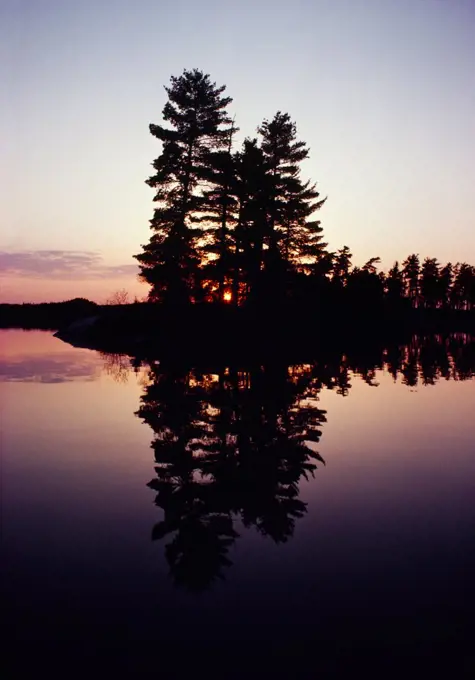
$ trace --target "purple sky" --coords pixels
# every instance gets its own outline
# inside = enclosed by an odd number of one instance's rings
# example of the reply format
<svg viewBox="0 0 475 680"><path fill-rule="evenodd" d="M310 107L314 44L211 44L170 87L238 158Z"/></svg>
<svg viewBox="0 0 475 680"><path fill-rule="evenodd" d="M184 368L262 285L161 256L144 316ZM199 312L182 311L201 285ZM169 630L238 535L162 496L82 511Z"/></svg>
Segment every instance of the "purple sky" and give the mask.
<svg viewBox="0 0 475 680"><path fill-rule="evenodd" d="M100 301L119 286L141 295L147 291L135 281L132 257L148 239L153 193L144 183L160 146L148 133L149 122L159 122L165 98L163 85L185 68L201 67L220 84L227 84L242 137L254 134L258 123L279 109L290 112L312 152L304 170L329 198L320 215L331 249L348 243L358 263L379 254L386 268L412 251L446 260L475 262L475 0L243 0L239 3L214 0L133 0L2 0L0 7L0 54L4 78L0 106L2 154L0 245L0 301L56 299L82 293Z"/></svg>

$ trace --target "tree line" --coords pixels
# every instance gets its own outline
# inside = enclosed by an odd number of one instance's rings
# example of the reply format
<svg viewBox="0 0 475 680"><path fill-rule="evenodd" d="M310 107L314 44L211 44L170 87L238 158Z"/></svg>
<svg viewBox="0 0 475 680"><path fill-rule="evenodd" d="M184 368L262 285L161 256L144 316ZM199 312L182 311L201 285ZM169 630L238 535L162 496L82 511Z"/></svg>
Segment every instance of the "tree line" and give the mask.
<svg viewBox="0 0 475 680"><path fill-rule="evenodd" d="M377 269L380 257L373 257L361 267L353 266L351 250L346 246L333 252L323 240L322 228L317 215L327 199L321 197L314 182L302 179L302 163L310 156L306 143L298 138L296 125L288 113L278 112L257 127L257 136L245 139L240 149L234 150L237 128L227 109L233 100L225 94L225 86L218 86L202 71L194 69L172 78L166 90L168 99L162 111L165 125L150 124L150 133L162 143L161 153L152 163L154 172L146 183L155 190L151 239L135 257L139 261L141 279L150 285L149 301L176 304L195 302L220 302L241 305L253 302L268 305L325 296L353 299L404 301L414 307L472 309L475 305L475 268L465 263L441 265L434 257L421 261L418 254L411 254L400 265L397 261L387 274Z"/></svg>

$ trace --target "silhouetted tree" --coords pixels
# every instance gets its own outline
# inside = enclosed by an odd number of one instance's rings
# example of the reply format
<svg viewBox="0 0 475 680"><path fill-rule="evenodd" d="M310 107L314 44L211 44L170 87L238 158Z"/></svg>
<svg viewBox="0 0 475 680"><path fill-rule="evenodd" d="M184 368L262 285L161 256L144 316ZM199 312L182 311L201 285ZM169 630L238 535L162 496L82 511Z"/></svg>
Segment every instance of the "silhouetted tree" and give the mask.
<svg viewBox="0 0 475 680"><path fill-rule="evenodd" d="M398 260L389 271L385 280L385 289L389 300L393 303L399 301L403 297L404 291L404 276L399 266Z"/></svg>
<svg viewBox="0 0 475 680"><path fill-rule="evenodd" d="M363 308L371 314L374 318L376 317L383 299L384 287L384 280L382 276L377 274L376 263L380 260L379 256L371 259L361 268L355 267L346 278L346 294L353 308Z"/></svg>
<svg viewBox="0 0 475 680"><path fill-rule="evenodd" d="M346 245L336 252L329 252L323 240L321 224L316 215L327 199L321 199L315 184L302 178L301 165L310 156L306 143L298 138L296 125L289 115L280 111L257 127L257 139L246 138L240 151L233 151L234 134L238 129L227 113L231 98L224 96L225 87L216 85L201 71L195 69L171 79L162 116L168 127L151 124L150 131L162 144L162 152L153 163L154 173L146 182L154 189L156 207L151 221L152 237L141 253L135 256L140 265L140 277L151 286L148 300L180 304L194 302L233 302L235 306L247 305L247 309L232 311L212 308L217 327L223 328L224 319L251 317L257 311L268 321L280 321L282 316L291 321L292 314L313 314L322 327L332 314L334 328L355 322L358 316L368 321L421 325L470 318L467 314L450 314L449 310L469 312L475 305L475 268L465 263L441 265L436 259L426 257L421 265L419 254L411 254L400 265L397 261L386 275L377 269L381 258L373 257L361 266L353 265L350 249Z"/></svg>
<svg viewBox="0 0 475 680"><path fill-rule="evenodd" d="M361 270L371 274L376 274L377 272L377 266L375 266L381 262L381 258L378 256L370 258L363 266Z"/></svg>
<svg viewBox="0 0 475 680"><path fill-rule="evenodd" d="M185 70L181 76L171 78L171 86L165 88L169 98L163 109L163 119L170 124L170 128L150 124L150 133L162 142L162 153L153 163L155 172L146 182L157 191L154 199L157 204L151 223L153 235L141 254L134 256L140 262L140 277L152 286L150 293L150 300L165 300L176 303L188 302L194 298L198 268L200 261L197 249L199 230L192 228L204 206L205 199L197 190L199 183L208 178L207 165L211 153L227 147L230 121L225 109L232 100L223 96L224 86L218 87L202 72L196 69L191 71Z"/></svg>
<svg viewBox="0 0 475 680"><path fill-rule="evenodd" d="M233 124L228 132L228 148L210 151L204 173L207 184L211 187L203 191L203 214L200 219L203 242L202 251L208 264L204 267L203 276L205 281L213 280L217 281L217 299L221 301L227 301L231 299L232 293L232 278L236 262L235 226L237 221L237 196L236 160L232 152L233 137L237 129Z"/></svg>
<svg viewBox="0 0 475 680"><path fill-rule="evenodd" d="M335 253L323 250L318 256L314 264L312 269L312 273L317 277L321 279L330 280L331 275L334 267Z"/></svg>
<svg viewBox="0 0 475 680"><path fill-rule="evenodd" d="M124 305L129 303L129 295L128 291L124 289L120 289L111 294L107 299L106 302L107 305Z"/></svg>
<svg viewBox="0 0 475 680"><path fill-rule="evenodd" d="M402 271L403 277L406 287L406 293L412 304L416 307L418 306L419 296L419 286L420 264L419 256L416 254L412 254L402 263L403 267Z"/></svg>
<svg viewBox="0 0 475 680"><path fill-rule="evenodd" d="M449 306L450 302L450 298L453 281L453 267L450 262L441 268L439 275L439 287L438 300L441 306L445 307Z"/></svg>
<svg viewBox="0 0 475 680"><path fill-rule="evenodd" d="M340 285L346 285L350 273L352 256L349 247L345 245L345 246L337 251L334 259L333 274L333 281Z"/></svg>
<svg viewBox="0 0 475 680"><path fill-rule="evenodd" d="M456 309L467 310L471 310L475 305L475 268L465 263L457 263L457 264L454 270L454 279L452 289L452 302Z"/></svg>
<svg viewBox="0 0 475 680"><path fill-rule="evenodd" d="M279 282L285 281L285 275L292 266L309 267L316 261L325 248L321 235L322 229L318 220L311 218L313 214L321 208L326 199L319 200L319 193L316 189L316 185L301 180L300 163L308 157L309 152L305 142L298 140L296 126L288 114L278 111L272 120L265 120L258 130L261 137L261 145L267 167L269 194L267 198L266 233L266 270L270 275L273 296L279 293L276 289Z"/></svg>
<svg viewBox="0 0 475 680"><path fill-rule="evenodd" d="M233 279L233 296L238 303L241 298L251 297L255 299L260 297L259 289L267 227L268 177L264 154L256 139L246 138L243 144L242 150L235 155L238 210L238 218L234 233L235 249L235 263Z"/></svg>
<svg viewBox="0 0 475 680"><path fill-rule="evenodd" d="M425 307L433 308L436 307L440 299L440 288L439 273L440 266L436 258L425 258L421 268L420 279L420 294Z"/></svg>

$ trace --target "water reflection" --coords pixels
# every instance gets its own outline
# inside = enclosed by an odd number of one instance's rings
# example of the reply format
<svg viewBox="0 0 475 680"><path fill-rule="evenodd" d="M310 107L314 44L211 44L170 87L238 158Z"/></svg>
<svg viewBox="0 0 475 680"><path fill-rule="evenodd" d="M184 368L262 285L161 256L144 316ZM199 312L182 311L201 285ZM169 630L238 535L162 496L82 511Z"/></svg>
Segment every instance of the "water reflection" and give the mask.
<svg viewBox="0 0 475 680"><path fill-rule="evenodd" d="M77 349L63 343L49 333L36 331L2 330L0 334L0 382L19 383L26 382L51 384L84 381L90 382L96 380L100 377L103 363L98 355L87 350Z"/></svg>
<svg viewBox="0 0 475 680"><path fill-rule="evenodd" d="M376 343L320 350L313 361L302 364L273 360L262 365L192 366L177 358L159 361L152 357L130 357L73 349L47 334L4 332L0 366L0 381L55 383L99 380L101 373L121 384L128 382L133 369L143 390L137 416L153 430L152 446L156 463L155 476L148 485L155 493L155 502L163 516L153 528L152 538L163 542L172 578L177 585L196 591L207 589L218 579L224 578L233 561L233 549L247 528L276 543L284 543L291 538L308 509L301 497L302 482L324 464L320 449L320 439L325 430L326 414L319 401L322 390L330 390L343 397L350 396L356 380L377 389L383 372L412 390L434 385L441 380L467 380L475 375L475 338L465 335L415 337L406 345L383 345ZM62 424L75 411L77 394L62 393ZM103 415L95 424L101 434L107 433ZM134 405L138 396L131 394Z"/></svg>
<svg viewBox="0 0 475 680"><path fill-rule="evenodd" d="M384 370L409 387L433 385L439 380L465 380L475 375L475 344L468 335L415 338L406 346L375 346L354 347L347 353L327 352L312 363L297 365L274 361L264 365L215 367L198 370L177 360L162 361L134 359L132 363L136 371L141 363L146 367L144 390L137 416L153 429L152 446L156 462L155 477L147 485L156 492L155 503L163 512L163 519L153 527L152 538L165 540L165 553L174 583L193 591L205 590L232 565L231 548L239 538L240 526L254 529L279 544L291 539L298 521L307 512L307 505L299 497L300 481L313 474L323 459L316 449L327 413L319 407L319 394L324 387L347 397L350 393L352 376L363 380L372 387L378 387L378 371ZM122 360L109 356L108 369L121 381L125 369Z"/></svg>
<svg viewBox="0 0 475 680"><path fill-rule="evenodd" d="M131 359L124 354L110 353L99 352L103 362L103 370L105 374L113 378L114 381L120 384L125 384L128 382L131 365Z"/></svg>
<svg viewBox="0 0 475 680"><path fill-rule="evenodd" d="M15 360L0 360L0 382L33 382L54 384L80 380L81 381L94 381L100 376L101 366L99 362L91 362L88 358L83 360L70 354L70 356L59 355L61 356L38 357L33 359L20 357Z"/></svg>
<svg viewBox="0 0 475 680"><path fill-rule="evenodd" d="M150 364L149 382L141 399L141 405L137 413L154 431L153 447L156 461L156 477L148 484L156 493L155 503L164 511L164 519L153 528L153 539L159 539L174 534L173 538L166 546L166 554L175 583L194 590L202 590L223 574L223 569L231 564L229 549L239 535L235 525L239 518L245 527L255 526L260 533L282 543L292 536L296 520L305 514L306 506L298 497L300 477L312 474L322 459L312 447L319 439L325 414L317 405L317 392L310 367L295 367L291 370L284 364L257 366L248 370L224 369L216 373L200 373L177 364L162 363Z"/></svg>

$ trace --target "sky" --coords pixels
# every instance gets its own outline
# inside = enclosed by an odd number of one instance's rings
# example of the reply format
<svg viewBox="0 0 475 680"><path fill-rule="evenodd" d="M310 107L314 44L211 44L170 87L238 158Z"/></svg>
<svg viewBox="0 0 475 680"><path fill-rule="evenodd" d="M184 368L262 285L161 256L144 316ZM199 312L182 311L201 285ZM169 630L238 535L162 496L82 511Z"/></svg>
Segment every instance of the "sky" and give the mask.
<svg viewBox="0 0 475 680"><path fill-rule="evenodd" d="M2 162L0 184L0 302L59 300L82 295L101 302L120 287L141 298L148 290L137 281L137 269L133 256L150 237L153 191L143 183L151 173L150 163L160 152L160 143L148 133L148 124L160 122L170 76L195 67L206 72L235 99L230 108L240 128L240 139L254 135L259 122L280 110L289 112L310 149L310 159L304 163L303 174L317 182L321 195L329 197L319 215L330 250L349 245L357 265L380 255L384 270L410 253L475 264L475 0L240 0L37 0L2 0L0 7L0 130Z"/></svg>

